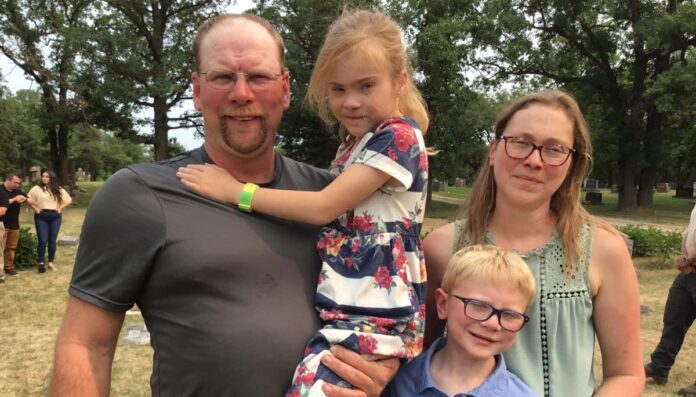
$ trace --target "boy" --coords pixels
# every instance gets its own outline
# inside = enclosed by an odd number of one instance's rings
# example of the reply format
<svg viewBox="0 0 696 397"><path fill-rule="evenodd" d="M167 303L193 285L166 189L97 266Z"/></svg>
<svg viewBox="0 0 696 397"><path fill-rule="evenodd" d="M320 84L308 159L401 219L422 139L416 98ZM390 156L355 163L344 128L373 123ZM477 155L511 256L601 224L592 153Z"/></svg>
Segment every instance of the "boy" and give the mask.
<svg viewBox="0 0 696 397"><path fill-rule="evenodd" d="M514 342L517 333L529 319L524 313L534 297L535 287L533 276L524 261L515 253L493 246L474 245L458 251L449 261L441 286L436 292L437 312L439 318L447 321L446 335L436 340L427 351L400 369L392 383L386 389L381 397L436 396L517 397L537 396L534 392L513 374L507 371L502 355Z"/></svg>

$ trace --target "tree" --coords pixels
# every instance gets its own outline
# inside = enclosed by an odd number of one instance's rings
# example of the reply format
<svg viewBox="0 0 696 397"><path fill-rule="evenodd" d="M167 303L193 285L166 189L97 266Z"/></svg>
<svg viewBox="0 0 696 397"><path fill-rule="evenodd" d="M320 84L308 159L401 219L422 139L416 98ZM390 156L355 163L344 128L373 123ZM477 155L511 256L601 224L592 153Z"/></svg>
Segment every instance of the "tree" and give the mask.
<svg viewBox="0 0 696 397"><path fill-rule="evenodd" d="M4 120L0 125L0 140L3 144L0 153L0 171L16 173L22 175L29 175L30 166L37 165L44 167L48 165L45 161L48 157L49 150L46 137L43 133L38 115L42 111L40 94L30 90L20 90L15 94L0 98L0 120Z"/></svg>
<svg viewBox="0 0 696 397"><path fill-rule="evenodd" d="M688 64L687 54L693 47L696 37L696 10L692 2L635 0L623 1L598 0L579 2L547 0L515 1L509 0L492 0L478 3L469 19L476 21L470 30L472 40L476 45L470 56L470 61L486 72L488 81L497 84L512 81L540 86L564 87L576 95L585 109L592 108L592 121L603 128L603 140L612 142L617 149L619 197L619 208L628 210L652 206L652 188L660 171L660 159L667 154L666 142L671 131L665 126L666 114L658 105L660 98L650 91L651 86L676 65ZM606 155L606 151L598 147L597 156Z"/></svg>
<svg viewBox="0 0 696 397"><path fill-rule="evenodd" d="M85 38L90 30L86 19L93 10L92 1L86 0L63 1L41 0L2 0L0 6L0 51L15 64L23 70L26 76L37 83L41 94L42 110L39 114L41 126L48 139L50 146L50 164L63 184L67 182L68 160L68 136L71 126L84 119L80 88L74 84L75 76L80 73L78 60L81 56Z"/></svg>
<svg viewBox="0 0 696 397"><path fill-rule="evenodd" d="M198 26L211 17L220 13L229 2L208 0L178 0L156 1L134 0L106 0L107 7L97 21L102 30L91 38L91 48L95 57L94 72L91 76L94 87L101 87L99 94L120 107L120 113L110 115L114 121L120 121L117 132L122 137L142 143L153 144L155 159L165 159L169 150L168 132L172 129L201 127L200 118L196 113L176 113L183 100L190 99L190 76L195 67L191 49ZM152 134L142 133L142 129L153 130ZM152 117L142 117L147 112L151 112Z"/></svg>

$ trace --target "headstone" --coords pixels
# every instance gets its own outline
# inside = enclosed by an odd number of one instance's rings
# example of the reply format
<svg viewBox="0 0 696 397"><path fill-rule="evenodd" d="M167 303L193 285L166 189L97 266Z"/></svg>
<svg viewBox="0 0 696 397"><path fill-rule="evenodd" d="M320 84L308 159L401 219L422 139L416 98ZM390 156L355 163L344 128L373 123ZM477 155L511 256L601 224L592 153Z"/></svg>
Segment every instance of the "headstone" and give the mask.
<svg viewBox="0 0 696 397"><path fill-rule="evenodd" d="M602 204L602 194L601 192L593 191L587 191L585 195L585 203L588 204L593 205L597 205Z"/></svg>
<svg viewBox="0 0 696 397"><path fill-rule="evenodd" d="M670 191L670 188L669 183L662 182L656 184L656 191L660 193L665 193Z"/></svg>
<svg viewBox="0 0 696 397"><path fill-rule="evenodd" d="M63 246L71 246L78 245L79 243L79 237L73 236L62 236L57 239L57 244Z"/></svg>
<svg viewBox="0 0 696 397"><path fill-rule="evenodd" d="M41 172L41 168L38 166L33 166L31 167L30 168L30 178L31 180L35 180L40 179Z"/></svg>
<svg viewBox="0 0 696 397"><path fill-rule="evenodd" d="M598 179L594 179L588 178L585 180L584 191L590 192L594 192L599 191Z"/></svg>
<svg viewBox="0 0 696 397"><path fill-rule="evenodd" d="M640 308L640 312L641 314L645 314L651 311L650 307L646 305L642 305L641 303Z"/></svg>
<svg viewBox="0 0 696 397"><path fill-rule="evenodd" d="M618 185L616 184L612 184L611 187L611 193L618 193Z"/></svg>
<svg viewBox="0 0 696 397"><path fill-rule="evenodd" d="M694 190L693 186L687 186L683 185L676 188L675 192L676 194L672 197L677 198L693 198L693 194Z"/></svg>
<svg viewBox="0 0 696 397"><path fill-rule="evenodd" d="M460 188L462 188L466 186L466 181L462 178L456 178L455 181L455 187Z"/></svg>
<svg viewBox="0 0 696 397"><path fill-rule="evenodd" d="M432 183L432 190L433 192L437 192L442 191L442 183L436 179L434 179Z"/></svg>
<svg viewBox="0 0 696 397"><path fill-rule="evenodd" d="M127 343L138 345L146 345L150 344L150 335L145 325L146 324L140 324L133 324L129 325L125 328L124 333L123 340Z"/></svg>

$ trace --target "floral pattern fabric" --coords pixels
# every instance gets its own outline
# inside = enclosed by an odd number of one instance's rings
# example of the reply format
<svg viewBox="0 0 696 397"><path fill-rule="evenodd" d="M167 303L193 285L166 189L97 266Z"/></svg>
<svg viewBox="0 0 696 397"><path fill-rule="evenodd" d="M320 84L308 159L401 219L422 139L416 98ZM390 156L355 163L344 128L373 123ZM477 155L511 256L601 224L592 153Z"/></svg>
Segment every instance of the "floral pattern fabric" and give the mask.
<svg viewBox="0 0 696 397"><path fill-rule="evenodd" d="M387 119L358 141L340 148L330 170L336 176L353 164L362 164L379 170L389 175L395 183L387 183L361 203L321 230L317 246L323 264L317 285L316 307L325 325L310 341L305 350L305 357L296 370L292 386L286 396L301 396L324 395L320 392L322 383L342 384L342 380L319 363L332 345L339 344L364 355L374 355L411 359L422 351L426 293L426 276L420 231L423 220L427 190L428 158L422 134L414 121L406 117Z"/></svg>

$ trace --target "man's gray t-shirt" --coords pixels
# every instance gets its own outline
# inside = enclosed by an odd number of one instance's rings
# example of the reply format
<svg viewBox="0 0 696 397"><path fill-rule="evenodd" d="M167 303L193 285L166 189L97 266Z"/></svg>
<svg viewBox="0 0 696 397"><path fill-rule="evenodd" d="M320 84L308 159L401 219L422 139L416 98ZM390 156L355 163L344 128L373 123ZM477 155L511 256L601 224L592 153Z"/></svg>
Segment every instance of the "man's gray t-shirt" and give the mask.
<svg viewBox="0 0 696 397"><path fill-rule="evenodd" d="M320 262L314 245L318 228L240 211L234 206L202 197L184 188L175 174L179 166L212 162L201 148L163 162L131 166L116 173L102 186L92 200L84 222L79 250L69 292L75 297L111 311L125 311L137 302L151 335L154 359L151 387L154 396L281 396L290 385L294 369L301 359L304 345L320 326L313 302ZM267 187L295 190L321 190L329 181L329 174L278 155L274 179Z"/></svg>

